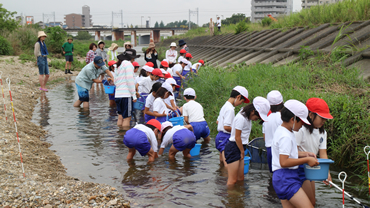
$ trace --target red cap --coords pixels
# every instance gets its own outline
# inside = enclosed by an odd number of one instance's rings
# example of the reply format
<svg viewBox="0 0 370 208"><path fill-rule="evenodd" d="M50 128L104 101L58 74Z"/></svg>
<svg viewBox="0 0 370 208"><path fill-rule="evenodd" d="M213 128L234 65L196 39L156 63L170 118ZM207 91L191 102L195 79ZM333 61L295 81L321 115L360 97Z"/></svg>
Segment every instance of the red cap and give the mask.
<svg viewBox="0 0 370 208"><path fill-rule="evenodd" d="M167 62L168 61L162 61L161 64L163 67L167 67L168 69L169 66Z"/></svg>
<svg viewBox="0 0 370 208"><path fill-rule="evenodd" d="M150 67L154 67L154 64L152 62L148 62L144 65L146 65Z"/></svg>
<svg viewBox="0 0 370 208"><path fill-rule="evenodd" d="M131 64L135 67L140 67L140 66L138 62L134 62Z"/></svg>
<svg viewBox="0 0 370 208"><path fill-rule="evenodd" d="M204 65L204 61L202 60L197 61L202 64L203 65Z"/></svg>
<svg viewBox="0 0 370 208"><path fill-rule="evenodd" d="M111 66L117 63L115 60L112 60L108 62L108 66Z"/></svg>
<svg viewBox="0 0 370 208"><path fill-rule="evenodd" d="M187 53L186 56L186 58L193 58L191 54L189 53Z"/></svg>
<svg viewBox="0 0 370 208"><path fill-rule="evenodd" d="M158 120L154 119L150 119L152 120L149 120L146 124L152 125L153 126L159 130L160 132L161 130L161 124Z"/></svg>
<svg viewBox="0 0 370 208"><path fill-rule="evenodd" d="M172 78L171 74L169 73L165 74L164 77L165 79Z"/></svg>
<svg viewBox="0 0 370 208"><path fill-rule="evenodd" d="M152 73L154 75L156 75L163 78L164 77L162 71L159 69L157 68L153 70Z"/></svg>
<svg viewBox="0 0 370 208"><path fill-rule="evenodd" d="M333 117L330 113L330 112L329 108L327 104L323 99L317 98L311 98L307 100L306 105L309 111L310 111L317 114L321 117L327 119L333 119Z"/></svg>
<svg viewBox="0 0 370 208"><path fill-rule="evenodd" d="M184 49L182 49L181 48L180 53L186 53L188 52Z"/></svg>

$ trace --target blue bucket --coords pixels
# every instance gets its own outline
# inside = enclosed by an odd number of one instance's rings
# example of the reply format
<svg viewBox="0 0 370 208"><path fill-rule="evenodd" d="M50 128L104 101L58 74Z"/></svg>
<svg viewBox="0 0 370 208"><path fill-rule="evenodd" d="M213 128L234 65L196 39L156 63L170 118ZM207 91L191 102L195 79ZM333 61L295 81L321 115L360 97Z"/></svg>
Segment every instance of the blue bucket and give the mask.
<svg viewBox="0 0 370 208"><path fill-rule="evenodd" d="M195 146L191 149L190 154L192 156L198 156L200 153L201 144L195 144Z"/></svg>
<svg viewBox="0 0 370 208"><path fill-rule="evenodd" d="M319 165L311 167L307 164L302 165L304 166L305 176L307 180L316 181L323 181L327 179L328 177L329 168L330 164L334 163L334 161L329 159L322 159L320 158L318 159Z"/></svg>
<svg viewBox="0 0 370 208"><path fill-rule="evenodd" d="M113 94L115 91L115 86L114 85L110 86L112 85L104 85L104 90L106 94Z"/></svg>
<svg viewBox="0 0 370 208"><path fill-rule="evenodd" d="M244 174L247 174L249 170L250 160L251 162L252 156L249 150L247 148L245 151L245 155L249 154L251 156L245 156L244 159Z"/></svg>
<svg viewBox="0 0 370 208"><path fill-rule="evenodd" d="M138 100L135 102L134 102L133 106L135 110L142 110L142 109L145 104L145 103Z"/></svg>

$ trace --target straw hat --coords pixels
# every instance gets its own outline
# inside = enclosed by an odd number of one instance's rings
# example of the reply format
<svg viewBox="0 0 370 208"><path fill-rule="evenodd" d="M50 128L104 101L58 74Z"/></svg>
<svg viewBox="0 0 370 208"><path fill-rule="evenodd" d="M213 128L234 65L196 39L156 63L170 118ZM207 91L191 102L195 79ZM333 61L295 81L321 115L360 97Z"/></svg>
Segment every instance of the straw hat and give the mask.
<svg viewBox="0 0 370 208"><path fill-rule="evenodd" d="M173 41L170 45L170 47L177 47L176 43L174 42Z"/></svg>
<svg viewBox="0 0 370 208"><path fill-rule="evenodd" d="M98 45L103 44L105 45L105 42L101 40L99 40L98 43Z"/></svg>
<svg viewBox="0 0 370 208"><path fill-rule="evenodd" d="M111 50L115 50L113 49L119 46L115 43L112 43L110 47L107 49Z"/></svg>
<svg viewBox="0 0 370 208"><path fill-rule="evenodd" d="M43 36L47 37L47 36L44 31L39 31L38 34L38 38L43 37Z"/></svg>
<svg viewBox="0 0 370 208"><path fill-rule="evenodd" d="M154 48L155 46L154 42L151 38L148 48Z"/></svg>
<svg viewBox="0 0 370 208"><path fill-rule="evenodd" d="M126 47L128 44L132 49L133 46L130 41L126 41L128 42L125 42L123 46Z"/></svg>

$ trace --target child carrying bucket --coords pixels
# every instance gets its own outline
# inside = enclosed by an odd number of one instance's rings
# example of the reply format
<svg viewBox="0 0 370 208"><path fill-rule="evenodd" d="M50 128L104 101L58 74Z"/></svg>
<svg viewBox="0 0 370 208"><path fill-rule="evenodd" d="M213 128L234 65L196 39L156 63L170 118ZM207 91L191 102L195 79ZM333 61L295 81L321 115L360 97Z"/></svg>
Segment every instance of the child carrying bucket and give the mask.
<svg viewBox="0 0 370 208"><path fill-rule="evenodd" d="M238 181L244 181L244 158L246 147L249 141L250 133L252 129L252 121L256 121L260 119L267 121L267 115L270 109L270 106L268 100L262 97L255 97L252 103L242 108L242 109L235 117L233 121L232 127L231 134L229 141L226 145L224 150L225 158L227 164L228 176L227 185L230 186L234 185Z"/></svg>
<svg viewBox="0 0 370 208"><path fill-rule="evenodd" d="M314 154L306 155L299 155L295 136L293 131L297 131L302 127L303 123L310 124L307 119L308 111L307 107L302 103L296 100L289 100L284 103L284 107L281 111L281 118L283 121L282 125L277 128L274 135L271 149L272 151L272 168L273 172L272 183L275 191L283 207L304 207L313 208L313 205L305 192L301 187L301 183L298 172L298 166L302 164L308 163L309 166L315 166L319 164Z"/></svg>
<svg viewBox="0 0 370 208"><path fill-rule="evenodd" d="M114 76L114 74L115 70L117 66L116 63L116 61L114 60L112 60L108 62L109 70L110 71L111 71ZM111 93L113 94L108 94L109 100L109 106L112 107L116 106L115 99L115 93ZM113 78L115 77L110 77Z"/></svg>
<svg viewBox="0 0 370 208"><path fill-rule="evenodd" d="M202 105L195 101L196 97L196 95L195 90L191 88L188 88L184 90L184 97L187 103L186 102L183 106L183 114L185 122L191 125L192 127L197 140L201 138L203 138L204 142L209 143L210 139L210 130L206 121L204 117L204 114Z"/></svg>
<svg viewBox="0 0 370 208"><path fill-rule="evenodd" d="M219 115L217 119L217 127L218 133L215 139L216 148L220 153L220 160L226 167L227 165L225 161L224 150L224 149L229 140L233 122L235 116L235 112L234 111L235 107L240 105L244 103L248 103L250 102L248 98L248 93L247 89L241 86L238 86L234 87L229 98L223 106L220 111Z"/></svg>
<svg viewBox="0 0 370 208"><path fill-rule="evenodd" d="M322 99L318 98L311 98L307 100L306 105L309 111L308 117L307 118L311 125L306 124L297 132L295 132L295 135L298 147L298 151L303 153L307 152L311 152L315 154L315 155L319 154L320 158L328 159L327 152L327 133L323 127L325 123L328 119L333 119L328 106L326 102ZM300 165L298 169L300 178L302 185L303 190L305 191L311 202L314 207L315 205L315 182L307 180L305 176L303 165ZM332 182L331 176L329 170L328 176L328 180ZM330 184L326 181L323 182L327 185Z"/></svg>
<svg viewBox="0 0 370 208"><path fill-rule="evenodd" d="M146 70L152 72L149 72L149 76L141 79L136 85L136 95L138 96L140 96L140 101L145 103L145 100L149 94L152 88L153 84L157 82L158 81L160 77L164 77L160 69L152 69L154 68L147 66L149 67L145 67ZM139 87L141 87L141 91L140 95L138 95L139 93ZM144 109L145 108L141 109L144 110Z"/></svg>
<svg viewBox="0 0 370 208"><path fill-rule="evenodd" d="M196 142L196 139L194 133L187 128L191 128L192 127L188 125L187 127L178 125L177 126L173 126L172 122L167 121L163 123L162 124L162 142L160 146L159 155L162 155L166 146L170 144L172 144L170 149L169 152L169 158L170 160L174 160L177 152L182 151L183 155L186 159L191 157L190 153L191 149L195 146Z"/></svg>
<svg viewBox="0 0 370 208"><path fill-rule="evenodd" d="M137 151L143 156L148 155L149 159L147 160L152 163L158 156L157 151L158 153L158 146L157 137L160 133L161 125L157 120L153 119L149 121L144 125L142 124L138 124L131 129L127 131L122 142L129 148L129 152L127 156L127 161L132 160Z"/></svg>
<svg viewBox="0 0 370 208"><path fill-rule="evenodd" d="M170 113L170 111L166 106L164 100L165 99L167 98L171 95L173 95L172 89L173 91L173 89L171 85L165 82L162 85L156 93L156 98L153 104L153 115L157 118L155 119L162 123L166 121L169 113Z"/></svg>
<svg viewBox="0 0 370 208"><path fill-rule="evenodd" d="M156 92L158 91L162 84L158 82L152 86L151 95L150 93L146 99L145 104L144 114L145 122L147 122L152 119L155 119L155 114L153 112L153 105L154 101L156 98Z"/></svg>

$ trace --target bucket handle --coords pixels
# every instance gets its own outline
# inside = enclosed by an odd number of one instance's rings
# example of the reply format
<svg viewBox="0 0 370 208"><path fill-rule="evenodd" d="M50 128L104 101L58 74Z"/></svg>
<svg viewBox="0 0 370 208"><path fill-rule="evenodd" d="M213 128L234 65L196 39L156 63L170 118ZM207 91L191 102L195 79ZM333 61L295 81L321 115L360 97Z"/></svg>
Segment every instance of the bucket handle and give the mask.
<svg viewBox="0 0 370 208"><path fill-rule="evenodd" d="M250 156L250 159L252 159L252 155L248 148L245 150L245 156L246 156L248 152Z"/></svg>

